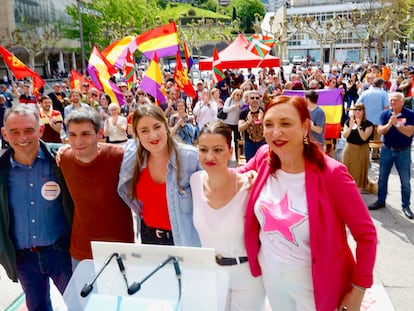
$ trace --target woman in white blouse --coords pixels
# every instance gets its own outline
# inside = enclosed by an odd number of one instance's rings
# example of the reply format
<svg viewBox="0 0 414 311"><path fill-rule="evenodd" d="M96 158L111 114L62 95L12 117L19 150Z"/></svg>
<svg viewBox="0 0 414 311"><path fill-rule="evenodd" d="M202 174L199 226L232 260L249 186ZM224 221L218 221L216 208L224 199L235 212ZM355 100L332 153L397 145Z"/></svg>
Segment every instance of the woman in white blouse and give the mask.
<svg viewBox="0 0 414 311"><path fill-rule="evenodd" d="M229 273L229 289L227 310L238 311L260 311L265 309L265 293L261 277L255 278L250 273L244 242L244 218L250 185L246 177L232 170L228 169L227 165L232 156L233 148L231 148L232 133L231 128L222 121L218 120L207 124L202 129L199 136L198 148L199 160L204 170L193 173L190 179L190 183L193 196L193 219L194 225L199 235L202 247L214 248L216 252L216 262L219 268Z"/></svg>
<svg viewBox="0 0 414 311"><path fill-rule="evenodd" d="M120 110L119 106L115 103L111 103L108 107L108 111L111 116L105 120L104 129L104 136L108 138L108 143L119 144L125 144L127 141L127 118L119 114Z"/></svg>

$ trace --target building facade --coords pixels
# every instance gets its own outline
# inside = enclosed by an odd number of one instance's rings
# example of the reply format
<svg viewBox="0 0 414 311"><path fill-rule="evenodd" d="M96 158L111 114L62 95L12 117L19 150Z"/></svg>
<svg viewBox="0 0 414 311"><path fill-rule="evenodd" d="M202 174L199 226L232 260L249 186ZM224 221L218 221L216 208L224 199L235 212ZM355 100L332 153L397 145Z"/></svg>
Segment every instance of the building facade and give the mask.
<svg viewBox="0 0 414 311"><path fill-rule="evenodd" d="M283 57L291 60L295 56L307 57L309 55L311 59L317 62L322 58L323 62L328 63L332 54L334 60L340 62L348 61L353 62L358 62L366 57L368 54L366 49L361 50L361 38L365 37L363 27L348 30L342 33L341 37L334 44L324 43L322 55L319 42L309 34L296 30L292 24L292 17L296 16L301 17L309 17L323 24L335 17L341 17L350 16L354 10L362 10L367 1L362 0L358 1L313 0L293 0L289 1L268 0L275 9L267 13L262 22L262 29L265 34L275 33L280 25L284 20L288 21L283 33L287 39ZM384 46L383 55L388 61L391 57L393 52L393 46Z"/></svg>

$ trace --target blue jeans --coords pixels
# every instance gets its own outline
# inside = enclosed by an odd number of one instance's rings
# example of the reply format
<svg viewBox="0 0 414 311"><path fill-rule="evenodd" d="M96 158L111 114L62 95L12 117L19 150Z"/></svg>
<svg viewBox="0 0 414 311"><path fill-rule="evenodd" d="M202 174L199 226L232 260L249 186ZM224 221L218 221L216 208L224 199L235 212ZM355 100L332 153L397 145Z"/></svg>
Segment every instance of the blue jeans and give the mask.
<svg viewBox="0 0 414 311"><path fill-rule="evenodd" d="M250 160L255 155L257 151L261 146L265 144L265 143L264 139L262 142L257 143L246 141L245 142L244 149L244 153L246 160L246 162Z"/></svg>
<svg viewBox="0 0 414 311"><path fill-rule="evenodd" d="M411 189L410 185L411 159L411 147L401 150L392 150L384 145L381 149L380 158L380 168L378 186L378 200L384 203L386 199L388 186L388 180L393 164L395 164L397 170L399 175L401 184L402 206L404 208L410 208L410 199Z"/></svg>
<svg viewBox="0 0 414 311"><path fill-rule="evenodd" d="M62 295L70 279L72 274L71 258L68 249L68 241L55 242L52 246L34 252L27 250L17 250L16 255L17 271L18 277L26 297L26 304L29 311L53 311L50 296L50 288L49 277L51 278Z"/></svg>

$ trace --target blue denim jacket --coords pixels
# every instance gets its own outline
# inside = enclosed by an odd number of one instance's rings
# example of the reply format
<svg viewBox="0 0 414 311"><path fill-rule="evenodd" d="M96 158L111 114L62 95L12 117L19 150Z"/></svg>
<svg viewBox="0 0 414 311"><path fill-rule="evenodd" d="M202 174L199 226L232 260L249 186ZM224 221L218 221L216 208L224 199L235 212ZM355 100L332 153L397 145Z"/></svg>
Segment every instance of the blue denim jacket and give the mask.
<svg viewBox="0 0 414 311"><path fill-rule="evenodd" d="M192 194L190 186L190 176L195 172L202 169L199 162L197 151L193 146L177 143L178 154L181 166L180 186L176 183L177 170L175 153L172 153L168 165L168 170L166 180L166 186L168 207L175 246L191 246L196 247L201 245L198 234L193 223L193 213ZM120 196L133 211L139 216L141 216L141 201L132 199L130 192L134 172L133 171L136 161L137 141L131 138L126 145L123 160L121 166L118 187L118 192ZM137 223L137 232L140 233L140 220ZM146 167L147 155L145 155L143 167Z"/></svg>

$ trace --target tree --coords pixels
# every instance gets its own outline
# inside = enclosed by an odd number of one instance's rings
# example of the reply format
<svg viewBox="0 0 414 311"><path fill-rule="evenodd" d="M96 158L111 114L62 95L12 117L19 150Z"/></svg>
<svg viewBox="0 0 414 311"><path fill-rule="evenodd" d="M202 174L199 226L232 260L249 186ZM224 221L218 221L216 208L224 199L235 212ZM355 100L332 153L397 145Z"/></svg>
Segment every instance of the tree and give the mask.
<svg viewBox="0 0 414 311"><path fill-rule="evenodd" d="M370 0L361 10L353 12L351 19L354 27L359 27L365 34L365 38L362 38L362 43L366 44L368 51L368 56L371 57L371 50L374 46L376 49L376 58L379 63L382 56L382 51L388 40L395 38L403 37L405 33L400 29L409 22L411 18L413 7L412 1L398 0L388 1L384 0L376 1Z"/></svg>
<svg viewBox="0 0 414 311"><path fill-rule="evenodd" d="M111 0L93 0L91 4L82 3L81 5L86 9L82 9L81 14L84 38L85 41L89 41L85 48L86 54L90 53L92 46L96 45L101 49L105 47L112 41L128 35L138 34L151 28L156 21L157 4L158 0L149 0L145 1L137 0L125 0L121 1ZM76 25L78 20L77 11L77 6L75 4L67 6L66 11L74 19L74 24L64 28L64 33L65 37L74 39L79 38L79 29ZM87 9L93 9L88 11ZM92 13L97 12L97 14Z"/></svg>
<svg viewBox="0 0 414 311"><path fill-rule="evenodd" d="M29 67L35 70L35 58L43 53L44 57L44 63L46 71L44 74L47 76L51 76L51 72L48 59L50 50L55 47L58 41L62 39L60 35L56 30L56 29L50 26L45 27L41 27L28 31L24 31L18 28L13 31L10 38L3 38L4 41L3 44L6 48L14 48L21 47L28 53L29 57Z"/></svg>
<svg viewBox="0 0 414 311"><path fill-rule="evenodd" d="M259 0L232 0L229 6L229 12L231 15L233 8L237 8L237 15L238 19L242 22L242 29L246 32L252 32L252 24L254 21L253 17L257 14L262 17L264 16L266 12L263 3Z"/></svg>

